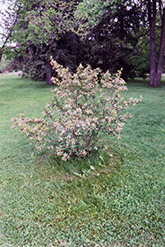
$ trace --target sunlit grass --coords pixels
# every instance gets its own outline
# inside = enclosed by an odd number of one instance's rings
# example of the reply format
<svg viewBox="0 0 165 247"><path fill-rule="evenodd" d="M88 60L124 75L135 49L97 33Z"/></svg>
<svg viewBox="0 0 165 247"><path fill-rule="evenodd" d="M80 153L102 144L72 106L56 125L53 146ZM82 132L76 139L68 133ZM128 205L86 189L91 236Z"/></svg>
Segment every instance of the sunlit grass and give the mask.
<svg viewBox="0 0 165 247"><path fill-rule="evenodd" d="M17 132L10 129L11 125L10 118L19 116L19 112L29 116L40 116L41 109L51 98L50 87L46 87L44 82L38 82L22 79L13 74L9 75L0 75L0 226L0 246L22 247L35 246L39 247L70 246L101 246L105 247L118 246L154 246L159 247L163 246L163 197L164 175L165 127L165 87L158 89L149 89L145 84L129 83L129 91L124 93L126 97L136 97L143 96L143 101L131 109L134 117L126 123L121 140L104 136L103 140L109 147L108 153L102 152L85 160L75 160L62 164L53 155L45 154L37 155L32 145Z"/></svg>

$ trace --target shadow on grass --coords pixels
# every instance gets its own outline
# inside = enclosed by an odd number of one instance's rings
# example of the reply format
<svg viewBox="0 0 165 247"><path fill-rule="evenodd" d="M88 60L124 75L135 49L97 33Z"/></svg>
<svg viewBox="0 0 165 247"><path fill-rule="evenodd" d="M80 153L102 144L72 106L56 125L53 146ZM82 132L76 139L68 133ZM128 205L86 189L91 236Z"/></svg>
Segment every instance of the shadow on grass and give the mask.
<svg viewBox="0 0 165 247"><path fill-rule="evenodd" d="M142 85L143 84L149 86L149 77L145 78L145 79L139 77L132 79L128 79L127 83L129 84L130 83L138 83ZM161 85L165 85L165 75L163 74L161 82Z"/></svg>
<svg viewBox="0 0 165 247"><path fill-rule="evenodd" d="M115 151L111 149L107 150L108 151L103 150L93 153L84 158L80 158L76 157L73 158L68 161L62 161L61 158L53 154L41 153L36 158L36 169L40 171L42 170L43 165L45 166L49 166L51 170L55 176L57 181L59 180L62 181L70 180L74 180L78 178L84 179L88 179L97 176L95 177L105 174L115 173L113 172L119 170L123 160L122 156Z"/></svg>
<svg viewBox="0 0 165 247"><path fill-rule="evenodd" d="M0 86L1 88L8 87L6 88L13 86L14 89L21 89L28 88L28 87L32 89L38 89L53 88L53 86L51 86L47 85L45 81L35 81L31 79L23 78L17 76L15 75L10 74L6 75L1 75L0 78ZM15 81L15 85L14 83Z"/></svg>
<svg viewBox="0 0 165 247"><path fill-rule="evenodd" d="M35 81L28 79L18 78L17 82L20 82L20 84L16 86L15 85L15 89L19 89L28 88L28 87L32 89L41 89L50 88L50 89L54 87L52 86L53 87L46 85L45 81Z"/></svg>

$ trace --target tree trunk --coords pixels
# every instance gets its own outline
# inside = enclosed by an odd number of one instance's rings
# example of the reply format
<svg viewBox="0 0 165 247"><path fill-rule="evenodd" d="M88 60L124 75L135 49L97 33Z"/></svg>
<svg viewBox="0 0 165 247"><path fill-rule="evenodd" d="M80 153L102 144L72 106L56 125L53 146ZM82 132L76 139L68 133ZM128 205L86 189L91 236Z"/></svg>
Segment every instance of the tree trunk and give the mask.
<svg viewBox="0 0 165 247"><path fill-rule="evenodd" d="M152 1L154 2L149 1L149 16L150 32L150 76L149 87L153 87L157 86L155 84L156 68L156 57L155 40L155 33L156 17L156 0Z"/></svg>
<svg viewBox="0 0 165 247"><path fill-rule="evenodd" d="M53 83L51 79L52 77L52 68L50 62L50 60L48 60L46 64L46 84L49 85L53 85Z"/></svg>
<svg viewBox="0 0 165 247"><path fill-rule="evenodd" d="M0 50L0 61L1 63L2 56L2 52Z"/></svg>
<svg viewBox="0 0 165 247"><path fill-rule="evenodd" d="M165 8L163 8L162 26L161 33L161 38L160 42L159 55L158 59L157 72L155 80L156 86L159 87L161 86L161 79L163 71L163 58L165 46Z"/></svg>

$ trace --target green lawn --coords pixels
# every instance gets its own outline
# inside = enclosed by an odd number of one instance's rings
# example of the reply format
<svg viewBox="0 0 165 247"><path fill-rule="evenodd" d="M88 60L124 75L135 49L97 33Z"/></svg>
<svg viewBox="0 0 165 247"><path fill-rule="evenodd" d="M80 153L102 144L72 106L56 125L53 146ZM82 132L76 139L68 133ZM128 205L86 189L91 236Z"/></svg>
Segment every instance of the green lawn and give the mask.
<svg viewBox="0 0 165 247"><path fill-rule="evenodd" d="M138 77L134 79L130 79L127 81L131 82L135 82L144 84L148 85L149 83L149 74L146 75L148 76L144 79L140 77ZM165 85L165 73L163 73L162 76L162 85Z"/></svg>
<svg viewBox="0 0 165 247"><path fill-rule="evenodd" d="M129 91L124 93L126 97L143 95L143 101L131 109L134 117L126 123L121 140L105 137L103 141L109 146L109 159L105 154L89 159L84 162L74 161L59 166L54 158L47 154L37 155L34 149L23 136L16 131L11 130L11 124L10 119L24 113L28 116L40 116L40 109L51 99L50 88L45 86L43 82L38 82L22 79L13 74L9 75L0 75L0 247L53 247L57 246L90 247L95 246L110 247L143 246L164 247L163 228L164 219L163 208L164 166L165 136L165 86L159 89L149 89L145 84L137 83L128 83ZM90 169L90 165L96 166L95 170ZM80 165L81 169L76 166Z"/></svg>

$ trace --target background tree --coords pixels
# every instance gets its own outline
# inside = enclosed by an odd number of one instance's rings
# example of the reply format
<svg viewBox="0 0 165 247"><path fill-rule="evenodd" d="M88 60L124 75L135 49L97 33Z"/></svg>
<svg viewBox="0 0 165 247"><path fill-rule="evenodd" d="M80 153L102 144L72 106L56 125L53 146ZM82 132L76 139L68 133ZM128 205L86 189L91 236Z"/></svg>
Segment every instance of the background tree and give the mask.
<svg viewBox="0 0 165 247"><path fill-rule="evenodd" d="M52 0L46 1L47 0L42 1L36 0L29 1L21 0L16 0L14 8L14 13L18 16L16 24L13 29L8 40L9 42L13 41L16 45L14 52L15 59L13 64L19 63L20 68L27 71L30 65L31 69L29 70L30 74L33 70L33 75L35 74L34 71L39 67L45 67L46 76L46 80L47 84L52 84L51 79L52 75L51 73L50 56L56 57L57 54L56 49L58 40L67 32L73 33L71 32L76 28L76 24L73 13L79 1L57 1Z"/></svg>
<svg viewBox="0 0 165 247"><path fill-rule="evenodd" d="M78 12L81 23L82 22L88 33L92 26L98 26L107 16L107 21L108 25L103 24L105 33L114 38L122 45L120 46L128 47L132 49L132 53L128 54L124 54L123 58L127 58L132 67L132 71L135 71L134 75L143 75L150 70L150 79L149 86L151 87L155 86L156 87L161 85L161 78L163 67L163 54L165 43L165 31L164 8L163 1L159 0L138 1L132 0L109 1L105 1L104 5L100 4L104 1L84 1L79 6ZM90 5L95 11L91 15L91 10L88 9ZM146 44L146 48L150 46L150 52L149 49L144 50L144 43ZM122 64L128 63L120 59ZM125 68L124 69L125 73L130 76ZM123 52L118 50L120 55ZM159 38L159 35L161 29L161 35ZM98 14L100 8L100 15ZM114 39L113 42L114 45Z"/></svg>
<svg viewBox="0 0 165 247"><path fill-rule="evenodd" d="M85 23L88 31L85 42L88 48L88 51L85 58L88 63L92 65L93 68L100 67L103 71L110 70L111 72L115 72L122 67L124 70L122 75L125 79L129 77L135 77L135 67L131 59L134 55L136 46L138 42L138 37L137 39L136 34L139 30L140 26L140 20L139 16L141 13L138 8L134 5L128 6L128 1L123 1L123 4L119 1L114 4L114 0L113 2L107 4L105 9L104 14L99 21L96 19L97 25L91 29L91 25L92 21L89 22L90 26Z"/></svg>
<svg viewBox="0 0 165 247"><path fill-rule="evenodd" d="M7 5L5 5L7 9L4 9L2 4L2 8L0 11L0 61L1 63L2 56L5 49L10 49L12 44L11 43L8 44L10 38L14 28L18 20L18 11L17 14L14 10L14 2L9 0L7 2L7 0L3 2ZM9 45L10 44L10 47Z"/></svg>
<svg viewBox="0 0 165 247"><path fill-rule="evenodd" d="M73 1L52 0L34 1L16 0L14 6L13 17L15 21L13 26L9 25L7 38L4 44L12 42L15 44L14 50L6 46L6 52L9 56L9 49L14 61L11 66L16 66L23 70L26 75L36 79L46 79L47 84L51 85L52 70L50 64L50 56L65 66L69 67L71 72L75 70L81 61L84 65L91 64L92 68L100 67L104 71L109 70L113 72L123 67L123 78L139 76L143 76L150 71L150 81L149 86L160 86L163 63L163 52L165 43L164 39L165 35L165 27L163 2L160 0L142 0L138 1L132 0L104 0L85 0ZM1 52L5 49L2 47Z"/></svg>

